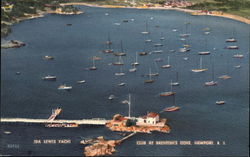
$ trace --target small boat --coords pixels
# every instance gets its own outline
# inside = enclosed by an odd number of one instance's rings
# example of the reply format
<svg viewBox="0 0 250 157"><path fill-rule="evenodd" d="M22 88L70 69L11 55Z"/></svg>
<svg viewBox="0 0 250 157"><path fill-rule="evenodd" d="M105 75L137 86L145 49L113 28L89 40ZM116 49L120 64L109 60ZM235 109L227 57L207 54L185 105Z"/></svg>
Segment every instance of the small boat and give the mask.
<svg viewBox="0 0 250 157"><path fill-rule="evenodd" d="M186 52L190 51L190 49L186 47L182 48L181 49L180 47L179 52Z"/></svg>
<svg viewBox="0 0 250 157"><path fill-rule="evenodd" d="M102 60L102 58L97 56L93 56L92 59L95 60Z"/></svg>
<svg viewBox="0 0 250 157"><path fill-rule="evenodd" d="M160 40L164 40L165 38L164 36L163 38L163 33L161 33L161 35Z"/></svg>
<svg viewBox="0 0 250 157"><path fill-rule="evenodd" d="M62 86L61 84L58 88L58 90L71 90L72 88L72 86L66 86L64 83Z"/></svg>
<svg viewBox="0 0 250 157"><path fill-rule="evenodd" d="M156 62L162 62L164 60L161 58L157 58L153 60Z"/></svg>
<svg viewBox="0 0 250 157"><path fill-rule="evenodd" d="M127 84L123 82L121 83L119 83L118 86L123 86Z"/></svg>
<svg viewBox="0 0 250 157"><path fill-rule="evenodd" d="M134 66L139 65L138 58L138 56L136 52L135 62L130 64L133 66L136 65Z"/></svg>
<svg viewBox="0 0 250 157"><path fill-rule="evenodd" d="M185 38L183 37L188 37L192 34L180 34L180 37Z"/></svg>
<svg viewBox="0 0 250 157"><path fill-rule="evenodd" d="M122 52L117 52L113 53L115 56L126 56L126 53Z"/></svg>
<svg viewBox="0 0 250 157"><path fill-rule="evenodd" d="M97 70L97 67L95 65L95 61L96 60L92 59L93 63L93 66L88 68L90 70Z"/></svg>
<svg viewBox="0 0 250 157"><path fill-rule="evenodd" d="M62 111L63 110L59 107L55 109L52 109L52 113L50 117L49 116L48 121L53 121Z"/></svg>
<svg viewBox="0 0 250 157"><path fill-rule="evenodd" d="M110 13L105 13L106 16L110 15L108 14Z"/></svg>
<svg viewBox="0 0 250 157"><path fill-rule="evenodd" d="M174 53L176 51L172 49L173 50L169 50L169 52Z"/></svg>
<svg viewBox="0 0 250 157"><path fill-rule="evenodd" d="M129 20L128 19L124 19L123 22L129 22Z"/></svg>
<svg viewBox="0 0 250 157"><path fill-rule="evenodd" d="M22 73L20 72L16 72L16 75L20 75Z"/></svg>
<svg viewBox="0 0 250 157"><path fill-rule="evenodd" d="M235 46L228 46L225 48L230 49L239 49L239 47L234 45Z"/></svg>
<svg viewBox="0 0 250 157"><path fill-rule="evenodd" d="M130 69L129 68L129 72L133 72L137 71L136 65L135 64L133 65L134 67Z"/></svg>
<svg viewBox="0 0 250 157"><path fill-rule="evenodd" d="M200 67L196 69L192 69L191 71L197 73L207 71L209 69L206 69L202 68L202 56L200 59Z"/></svg>
<svg viewBox="0 0 250 157"><path fill-rule="evenodd" d="M79 81L76 82L80 84L87 82L84 80L81 80Z"/></svg>
<svg viewBox="0 0 250 157"><path fill-rule="evenodd" d="M192 46L188 44L184 44L183 47L188 48Z"/></svg>
<svg viewBox="0 0 250 157"><path fill-rule="evenodd" d="M42 57L46 60L53 60L54 58L54 57L46 55L47 56Z"/></svg>
<svg viewBox="0 0 250 157"><path fill-rule="evenodd" d="M114 23L114 25L118 25L117 26L121 25L121 23Z"/></svg>
<svg viewBox="0 0 250 157"><path fill-rule="evenodd" d="M203 52L198 52L199 55L209 55L210 53L210 51L201 51Z"/></svg>
<svg viewBox="0 0 250 157"><path fill-rule="evenodd" d="M147 55L149 53L145 52L139 52L138 54L141 56Z"/></svg>
<svg viewBox="0 0 250 157"><path fill-rule="evenodd" d="M166 92L162 92L161 91L160 96L169 96L177 94L175 93L177 92L173 92L172 89L172 79L170 85L171 86L171 90Z"/></svg>
<svg viewBox="0 0 250 157"><path fill-rule="evenodd" d="M241 68L241 65L236 65L233 67L237 68Z"/></svg>
<svg viewBox="0 0 250 157"><path fill-rule="evenodd" d="M111 63L114 65L124 65L124 64L122 60L121 56L119 56L119 61L117 62Z"/></svg>
<svg viewBox="0 0 250 157"><path fill-rule="evenodd" d="M203 84L206 86L213 86L217 85L217 81L214 81L214 64L212 61L212 81L208 81Z"/></svg>
<svg viewBox="0 0 250 157"><path fill-rule="evenodd" d="M148 43L153 41L150 39L146 39L145 42Z"/></svg>
<svg viewBox="0 0 250 157"><path fill-rule="evenodd" d="M232 56L234 57L232 58L243 58L245 56L241 54L236 54Z"/></svg>
<svg viewBox="0 0 250 157"><path fill-rule="evenodd" d="M56 80L56 76L46 75L48 76L42 77L43 80L47 80L54 81Z"/></svg>
<svg viewBox="0 0 250 157"><path fill-rule="evenodd" d="M172 107L168 107L163 110L163 111L167 112L171 112L176 111L180 109L180 107L174 106L170 106Z"/></svg>
<svg viewBox="0 0 250 157"><path fill-rule="evenodd" d="M10 132L12 131L4 131L4 134L8 134L7 135L12 133Z"/></svg>
<svg viewBox="0 0 250 157"><path fill-rule="evenodd" d="M178 72L176 72L176 82L171 82L170 85L175 86L179 86L180 84L178 81Z"/></svg>
<svg viewBox="0 0 250 157"><path fill-rule="evenodd" d="M148 76L149 74L149 79L144 81L146 83L153 83L155 81L153 80L152 80L151 76L152 78L151 69L150 67L149 69L149 73Z"/></svg>
<svg viewBox="0 0 250 157"><path fill-rule="evenodd" d="M155 53L162 53L164 51L162 50L154 50L156 51L151 51L150 54Z"/></svg>
<svg viewBox="0 0 250 157"><path fill-rule="evenodd" d="M170 60L168 55L168 64L160 66L162 67L160 68L170 68L171 67L170 63L169 59Z"/></svg>
<svg viewBox="0 0 250 157"><path fill-rule="evenodd" d="M111 50L111 46L112 42L111 42L109 37L108 36L108 41L106 41L107 48L104 50L102 51L105 53L113 53L114 52L112 48Z"/></svg>
<svg viewBox="0 0 250 157"><path fill-rule="evenodd" d="M217 78L225 80L227 79L231 79L232 77L228 75L222 75Z"/></svg>
<svg viewBox="0 0 250 157"><path fill-rule="evenodd" d="M225 101L221 100L220 101L216 101L217 106L218 105L222 105L226 103Z"/></svg>
<svg viewBox="0 0 250 157"><path fill-rule="evenodd" d="M113 53L114 52L113 49L106 49L102 51L105 53Z"/></svg>
<svg viewBox="0 0 250 157"><path fill-rule="evenodd" d="M206 81L204 85L207 86L213 86L217 85L217 82L215 81L208 81L207 83Z"/></svg>
<svg viewBox="0 0 250 157"><path fill-rule="evenodd" d="M121 40L121 52L112 53L116 56L125 56L126 54L123 49L123 44Z"/></svg>
<svg viewBox="0 0 250 157"><path fill-rule="evenodd" d="M226 39L225 42L236 42L238 41L234 38L233 37Z"/></svg>
<svg viewBox="0 0 250 157"><path fill-rule="evenodd" d="M114 95L110 95L108 98L110 100L112 100L116 97Z"/></svg>
<svg viewBox="0 0 250 157"><path fill-rule="evenodd" d="M188 59L188 57L183 57L183 60L187 61Z"/></svg>
<svg viewBox="0 0 250 157"><path fill-rule="evenodd" d="M122 65L120 68L120 72L115 73L116 76L124 76L125 74L126 73L122 72Z"/></svg>
<svg viewBox="0 0 250 157"><path fill-rule="evenodd" d="M123 104L129 104L129 100L124 100L120 102Z"/></svg>
<svg viewBox="0 0 250 157"><path fill-rule="evenodd" d="M184 38L180 38L181 41L186 41L186 39Z"/></svg>
<svg viewBox="0 0 250 157"><path fill-rule="evenodd" d="M177 32L179 30L175 29L172 29L173 32Z"/></svg>
<svg viewBox="0 0 250 157"><path fill-rule="evenodd" d="M164 45L160 43L159 43L154 44L155 47L159 47Z"/></svg>
<svg viewBox="0 0 250 157"><path fill-rule="evenodd" d="M72 26L72 24L68 23L70 24L65 24L68 26Z"/></svg>
<svg viewBox="0 0 250 157"><path fill-rule="evenodd" d="M150 32L148 30L148 25L147 20L145 26L145 31L141 32L143 34L150 34Z"/></svg>
<svg viewBox="0 0 250 157"><path fill-rule="evenodd" d="M207 31L208 32L204 32L205 35L207 35L211 33Z"/></svg>

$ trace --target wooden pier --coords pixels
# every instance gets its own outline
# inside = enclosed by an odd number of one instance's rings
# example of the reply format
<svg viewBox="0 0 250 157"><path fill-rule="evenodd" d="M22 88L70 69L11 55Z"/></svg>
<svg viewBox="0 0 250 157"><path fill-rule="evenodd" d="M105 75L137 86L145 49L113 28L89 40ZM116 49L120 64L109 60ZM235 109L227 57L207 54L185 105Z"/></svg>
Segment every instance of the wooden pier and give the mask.
<svg viewBox="0 0 250 157"><path fill-rule="evenodd" d="M48 123L73 123L81 125L104 125L108 122L110 121L105 119L99 118L86 119L76 120L62 120L64 119L50 121L47 119L37 119L21 118L2 118L0 119L1 123L39 123L43 124Z"/></svg>

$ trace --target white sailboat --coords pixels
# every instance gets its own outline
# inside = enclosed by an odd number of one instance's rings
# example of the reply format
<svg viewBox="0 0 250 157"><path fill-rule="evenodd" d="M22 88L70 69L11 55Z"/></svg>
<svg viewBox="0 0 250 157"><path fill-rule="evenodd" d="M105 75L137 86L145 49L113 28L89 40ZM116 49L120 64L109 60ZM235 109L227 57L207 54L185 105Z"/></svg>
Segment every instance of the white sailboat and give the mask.
<svg viewBox="0 0 250 157"><path fill-rule="evenodd" d="M213 86L217 85L217 81L214 81L214 64L212 61L212 81L208 81L203 84L206 86Z"/></svg>
<svg viewBox="0 0 250 157"><path fill-rule="evenodd" d="M122 56L119 56L119 60L118 61L113 63L113 65L124 65L123 61L121 57Z"/></svg>
<svg viewBox="0 0 250 157"><path fill-rule="evenodd" d="M138 54L136 52L135 62L133 63L130 64L132 65L136 65L134 66L139 65L138 58Z"/></svg>
<svg viewBox="0 0 250 157"><path fill-rule="evenodd" d="M92 59L93 65L93 66L88 69L90 70L97 70L97 67L95 65L95 59Z"/></svg>
<svg viewBox="0 0 250 157"><path fill-rule="evenodd" d="M157 71L159 71L157 63L154 61L154 63L156 71L155 73L151 73L152 76L159 76L159 72Z"/></svg>
<svg viewBox="0 0 250 157"><path fill-rule="evenodd" d="M143 34L149 34L150 32L148 30L148 24L146 20L145 31L141 32Z"/></svg>
<svg viewBox="0 0 250 157"><path fill-rule="evenodd" d="M133 65L133 68L129 69L129 72L136 72L137 70L136 65Z"/></svg>
<svg viewBox="0 0 250 157"><path fill-rule="evenodd" d="M168 63L166 65L162 65L161 68L170 68L171 67L170 63L170 59L168 55Z"/></svg>
<svg viewBox="0 0 250 157"><path fill-rule="evenodd" d="M125 74L122 69L122 65L120 68L120 72L115 73L116 76L124 76Z"/></svg>
<svg viewBox="0 0 250 157"><path fill-rule="evenodd" d="M207 71L208 69L203 68L202 65L202 57L200 57L200 67L196 69L192 69L191 71L197 73Z"/></svg>
<svg viewBox="0 0 250 157"><path fill-rule="evenodd" d="M202 52L198 52L199 55L209 55L210 53L210 51L200 51ZM207 38L205 38L205 46L206 50L207 50Z"/></svg>
<svg viewBox="0 0 250 157"><path fill-rule="evenodd" d="M170 85L175 86L179 86L180 84L178 81L178 72L176 72L176 82L171 82Z"/></svg>

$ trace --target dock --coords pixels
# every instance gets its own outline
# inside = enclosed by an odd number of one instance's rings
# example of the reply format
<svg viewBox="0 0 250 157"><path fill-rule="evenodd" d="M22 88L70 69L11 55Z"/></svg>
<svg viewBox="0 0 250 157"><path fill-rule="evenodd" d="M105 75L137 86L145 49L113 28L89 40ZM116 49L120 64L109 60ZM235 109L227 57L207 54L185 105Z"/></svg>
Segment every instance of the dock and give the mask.
<svg viewBox="0 0 250 157"><path fill-rule="evenodd" d="M79 120L63 120L65 119L55 120L51 121L47 119L38 119L22 118L2 118L0 119L1 123L38 123L42 124L49 123L73 123L81 125L104 125L108 122L111 120L108 120L101 118L83 119Z"/></svg>

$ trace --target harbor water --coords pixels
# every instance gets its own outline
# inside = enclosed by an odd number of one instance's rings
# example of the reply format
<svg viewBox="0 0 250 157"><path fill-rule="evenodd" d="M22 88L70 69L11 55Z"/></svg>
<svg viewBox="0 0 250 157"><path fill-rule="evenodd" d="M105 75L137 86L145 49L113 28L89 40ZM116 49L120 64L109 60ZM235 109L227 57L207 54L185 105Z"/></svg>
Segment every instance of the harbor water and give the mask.
<svg viewBox="0 0 250 157"><path fill-rule="evenodd" d="M129 156L225 156L247 156L249 147L249 127L249 25L226 18L207 16L193 16L182 12L166 10L120 9L98 8L81 6L80 9L84 10L85 14L67 16L63 15L48 14L41 18L23 21L12 26L12 33L1 40L5 41L13 39L23 41L27 46L15 49L5 49L1 51L1 117L8 118L33 118L42 119L50 117L51 110L61 106L63 112L56 118L61 119L76 119L99 118L112 119L114 114L128 115L128 105L120 103L131 95L131 115L136 117L144 115L150 111L159 113L162 109L173 105L173 97L160 97L159 93L170 90L170 81L176 81L176 73L178 73L179 86L173 86L173 91L176 92L175 105L180 107L180 111L160 113L160 118L167 118L171 129L169 134L154 132L150 134L137 134L116 147L117 152L112 155ZM53 155L82 156L84 146L79 144L81 138L94 138L101 135L106 139L119 139L123 137L116 132L112 132L103 126L81 126L77 128L47 128L39 124L6 123L1 125L1 155ZM110 64L119 60L117 56L101 52L106 48L105 41L110 37L114 51L121 51L121 39L123 44L123 50L127 55L122 57L124 64L122 69L126 76L115 76L115 72L120 72L120 66L114 66ZM214 141L214 145L138 145L137 141ZM137 52L145 51L164 50L159 54L154 53L138 57L137 71L133 73L129 72ZM34 144L34 140L39 140L53 139L69 139L72 143L64 144ZM209 69L202 73L192 73L191 69L198 68L200 63L199 51L211 51L210 55L202 56L202 66ZM153 73L158 72L159 76L153 76L155 83L145 85L144 80L148 79L149 68ZM92 56L101 56L102 60L95 61L97 70L89 71L85 68L92 67ZM204 87L204 83L212 80L212 73L214 73L214 79L218 82L217 86ZM72 90L67 91L57 90L58 86L63 84L73 86ZM50 74L58 76L56 81L45 81L41 78ZM189 52L178 52L184 43L191 45ZM237 43L225 43L226 39L233 36L237 39ZM192 34L184 41L180 40L182 32ZM168 55L171 68L163 69L159 67L167 63ZM226 80L218 79L218 77L225 74L229 75L233 78ZM239 46L238 50L224 49L231 44ZM145 30L146 23L151 34L146 35L141 33ZM219 100L225 100L227 104L221 105L214 104ZM236 53L243 54L244 58L232 58ZM54 60L43 60L46 55L54 56ZM208 35L204 34L206 26L210 28ZM116 96L114 100L107 99L112 94ZM145 39L151 39L153 43L145 43ZM162 43L163 47L153 47L158 43ZM158 58L162 58L163 62L153 62ZM126 82L126 86L117 86L122 82ZM76 82L84 79L86 82L82 84ZM241 65L241 68L235 68L236 65ZM122 22L125 18L129 22ZM3 133L10 130L10 134ZM159 39L165 36L165 40ZM15 74L20 71L20 75Z"/></svg>

